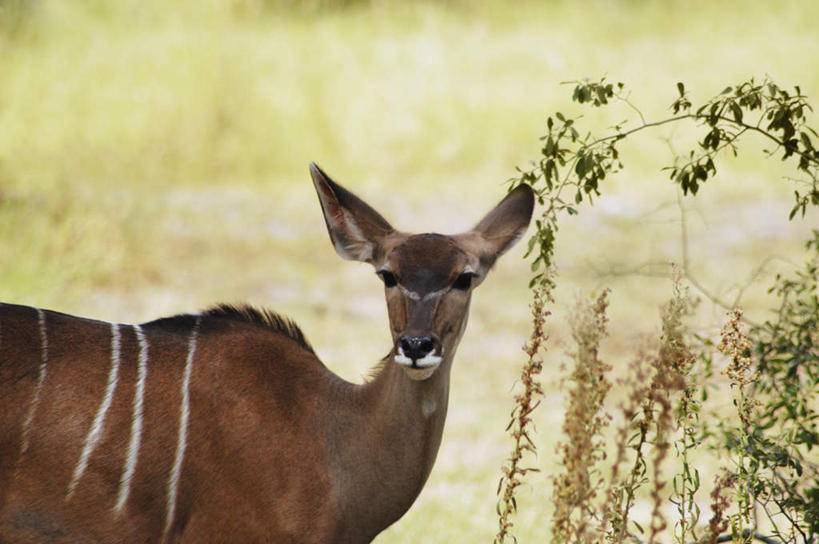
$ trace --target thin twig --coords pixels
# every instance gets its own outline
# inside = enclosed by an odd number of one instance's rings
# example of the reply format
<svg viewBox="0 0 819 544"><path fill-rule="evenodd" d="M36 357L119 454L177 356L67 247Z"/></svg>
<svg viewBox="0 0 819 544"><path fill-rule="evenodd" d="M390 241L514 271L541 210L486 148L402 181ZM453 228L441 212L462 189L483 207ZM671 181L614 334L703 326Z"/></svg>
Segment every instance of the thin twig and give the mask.
<svg viewBox="0 0 819 544"><path fill-rule="evenodd" d="M786 147L785 142L766 130L761 128L757 125L752 125L742 122L738 122L734 119L719 115L718 119L741 127L746 130L751 130L759 133L771 140L781 147ZM806 159L808 161L819 166L819 160L811 155L803 153L797 149L792 149L793 154ZM702 118L708 117L704 115L700 117Z"/></svg>
<svg viewBox="0 0 819 544"><path fill-rule="evenodd" d="M750 537L754 540L766 543L767 544L782 544L781 540L761 534L750 529L744 530L742 536L744 540ZM734 536L728 533L717 538L716 542L729 542L733 541Z"/></svg>
<svg viewBox="0 0 819 544"><path fill-rule="evenodd" d="M751 538L752 540L762 542L768 544L783 544L783 541L774 537L764 535L751 529L746 529L742 531L742 538L745 539ZM731 542L734 538L734 534L727 533L720 536L716 539L716 543ZM632 537L637 544L644 544L644 542L633 534ZM704 541L696 541L689 544L700 544Z"/></svg>
<svg viewBox="0 0 819 544"><path fill-rule="evenodd" d="M713 293L698 280L691 271L689 245L687 215L687 211L682 201L682 197L679 191L677 193L677 201L680 214L681 233L682 271L684 276L693 287L712 302L728 310L731 310L737 307L743 293L758 275L759 273L754 274L747 284L739 290L739 294L735 299L732 304L728 304L720 297ZM753 327L761 326L743 315L742 320ZM770 258L769 256L763 263L767 262Z"/></svg>

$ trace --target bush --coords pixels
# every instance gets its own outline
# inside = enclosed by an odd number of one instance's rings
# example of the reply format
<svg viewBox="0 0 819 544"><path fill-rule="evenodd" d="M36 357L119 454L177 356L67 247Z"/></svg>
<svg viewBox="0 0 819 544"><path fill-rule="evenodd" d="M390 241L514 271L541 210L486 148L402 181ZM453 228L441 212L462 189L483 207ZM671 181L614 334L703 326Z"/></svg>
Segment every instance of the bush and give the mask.
<svg viewBox="0 0 819 544"><path fill-rule="evenodd" d="M629 379L616 385L625 388L627 401L621 407L622 423L613 430L603 402L612 385L607 377L608 365L599 358L599 343L606 333L607 292L590 303L580 303L570 323L577 348L572 355L574 366L567 381L568 401L563 429L565 440L558 447L562 471L554 476L552 542L661 542L673 526L673 542L819 542L819 470L813 448L819 444L817 401L819 394L819 230L806 245L810 255L809 263L792 277L778 276L771 290L781 301L774 319L746 330L740 309L731 310L719 343L691 337L683 323L692 302L682 284L688 265L674 275L673 295L662 315L662 335L655 346L636 356ZM624 85L603 81L575 82L572 99L578 103L600 108L619 101L638 114L640 122L631 128L620 123L607 135L581 134L577 121L558 112L547 118L540 158L528 169L520 169L510 185L531 184L543 209L525 255L532 260L533 330L521 379L524 390L517 398L510 427L515 447L499 484L499 529L495 543L514 540L515 491L531 468L522 468L527 454L534 453L532 414L542 393L538 378L542 353L547 343L542 324L549 314L545 304L557 281L552 262L561 214L577 214L582 203L600 197L603 180L624 168L617 145L641 132L672 123L692 123L701 134L697 146L665 169L684 194L696 195L701 185L716 176L719 156L727 151L736 155L745 135L758 134L776 146L765 154L794 165L797 175L790 217L804 216L808 206L819 205L819 151L813 146L818 133L806 123L811 107L798 86L789 91L768 79L759 84L752 79L728 88L695 109L682 83L677 84L678 97L671 105L672 117L649 122L629 99ZM724 374L731 383L734 418L703 413L701 400L707 399L715 374L715 356L728 361ZM715 450L724 464L710 488L710 520L700 521L701 476L690 460L702 448ZM632 517L631 510L640 495L652 503L651 524L642 528ZM616 454L607 473L602 467L607 436L615 442ZM669 497L678 515L670 527L665 512ZM670 480L662 465L674 464ZM766 535L758 524L764 515Z"/></svg>

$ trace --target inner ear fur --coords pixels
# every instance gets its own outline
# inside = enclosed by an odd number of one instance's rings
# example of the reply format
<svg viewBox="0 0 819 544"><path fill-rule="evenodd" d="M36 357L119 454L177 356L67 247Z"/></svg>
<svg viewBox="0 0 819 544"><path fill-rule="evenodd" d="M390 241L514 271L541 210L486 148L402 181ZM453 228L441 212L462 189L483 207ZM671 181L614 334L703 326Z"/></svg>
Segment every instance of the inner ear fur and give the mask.
<svg viewBox="0 0 819 544"><path fill-rule="evenodd" d="M395 230L383 217L364 201L334 181L315 164L311 162L310 167L311 177L317 192L329 235L338 254L345 259L372 263L383 244L384 239Z"/></svg>

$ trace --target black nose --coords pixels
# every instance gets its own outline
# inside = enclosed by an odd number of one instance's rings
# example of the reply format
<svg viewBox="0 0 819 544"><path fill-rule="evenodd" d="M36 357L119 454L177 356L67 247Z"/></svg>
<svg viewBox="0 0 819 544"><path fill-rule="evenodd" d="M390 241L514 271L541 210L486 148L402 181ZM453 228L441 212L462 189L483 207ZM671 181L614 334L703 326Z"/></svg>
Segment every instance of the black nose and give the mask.
<svg viewBox="0 0 819 544"><path fill-rule="evenodd" d="M434 349L435 345L434 340L428 336L406 336L401 338L399 343L401 350L406 357L413 360L417 360L422 359Z"/></svg>

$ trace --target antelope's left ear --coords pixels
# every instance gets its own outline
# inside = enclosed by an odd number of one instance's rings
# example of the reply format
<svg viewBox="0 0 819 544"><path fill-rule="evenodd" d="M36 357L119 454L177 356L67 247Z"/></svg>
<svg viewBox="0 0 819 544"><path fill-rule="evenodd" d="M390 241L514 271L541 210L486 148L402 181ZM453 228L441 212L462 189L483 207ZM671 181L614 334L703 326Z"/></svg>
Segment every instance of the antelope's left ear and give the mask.
<svg viewBox="0 0 819 544"><path fill-rule="evenodd" d="M534 194L529 185L520 184L513 190L473 228L471 232L478 235L480 246L481 261L483 266L491 267L495 260L515 244L524 234L529 224L534 206Z"/></svg>

